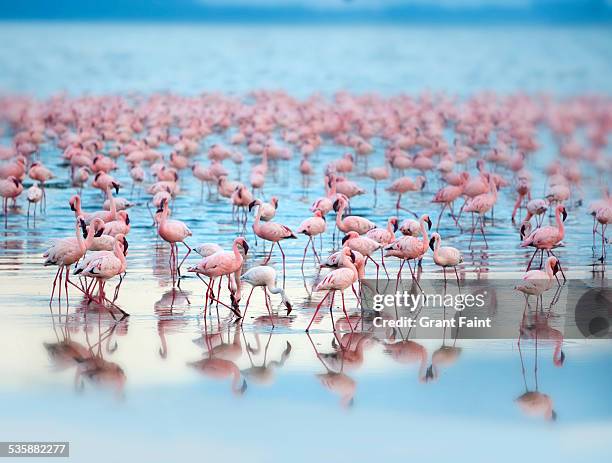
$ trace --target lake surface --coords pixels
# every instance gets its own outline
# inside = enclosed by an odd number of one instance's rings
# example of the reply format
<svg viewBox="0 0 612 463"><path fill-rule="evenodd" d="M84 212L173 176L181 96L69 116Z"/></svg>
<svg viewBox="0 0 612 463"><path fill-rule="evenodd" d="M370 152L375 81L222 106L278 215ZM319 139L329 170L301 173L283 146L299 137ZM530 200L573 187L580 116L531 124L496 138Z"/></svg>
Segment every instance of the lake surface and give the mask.
<svg viewBox="0 0 612 463"><path fill-rule="evenodd" d="M224 308L203 313L203 285L197 278L183 278L180 289L173 289L167 268L169 250L152 228L144 194L134 193L127 273L117 303L132 315L119 322L72 291L69 308L48 305L54 269L41 266L47 239L72 235L75 224L66 202L75 192L53 146L44 145L40 157L59 174L49 186L47 212L28 228L23 202L7 216L0 238L0 391L2 440L69 440L74 461L112 461L119 455L163 462L174 458L267 461L368 460L384 458L426 458L433 461L514 461L524 459L607 461L612 447L611 342L567 338L564 342L565 363L559 368L553 360L554 343L526 341L518 348L516 340L420 339L401 334L421 347L417 356L393 347L401 339L367 333L332 333L327 310L308 336L303 332L321 295L311 293L313 285L323 274L309 254L301 272L304 238L287 244L287 289L296 309L271 329L260 291L256 290L244 325L233 324ZM431 28L194 26L4 23L0 28L0 64L0 91L48 96L58 91L124 94L165 90L190 94L213 90L241 94L257 88L282 88L299 97L345 89L355 92L414 93L427 89L465 95L481 90L612 94L612 32L595 28ZM510 187L502 191L485 244L478 235L470 246L470 234L457 231L446 216L440 230L445 242L462 250L465 261L460 271L465 278L512 279L521 274L531 253L520 248L516 226L509 221L515 194ZM320 175L328 161L345 150L328 141L312 160L317 173L306 187L296 175L299 156L272 169L264 189L265 197L280 197L276 220L295 228L307 215L311 201L324 193ZM242 228L231 220L231 205L226 201L200 201L200 185L186 172L172 215L186 222L195 235L189 243L217 242L227 248ZM585 205L600 194L601 175L586 169L582 205L570 204L565 246L557 251L570 278L588 280L605 278L591 248L591 219ZM89 352L109 373L104 377L80 374L77 365L61 363L49 353L66 343ZM353 213L363 215L383 226L395 212L395 199L380 188L376 206L370 194L352 200ZM556 422L524 416L514 399L534 389L550 396L558 417ZM217 379L199 369L212 347L218 359L234 362L238 375ZM424 191L407 197L411 209L437 217L438 209L428 202L440 184L432 180ZM543 146L530 168L538 173L557 152L549 132L542 130L538 138ZM453 361L440 366L433 381L423 380L434 354L450 346L456 348ZM232 177L248 181L249 157L241 169L228 162ZM423 262L423 278L441 278L429 255ZM83 203L98 209L102 199L97 191L84 191ZM261 263L265 254L260 241L252 250L247 266ZM120 195L129 197L129 178L123 162L116 176L128 186ZM375 141L376 150L369 165L382 165L384 146ZM353 178L371 192L374 184L356 168ZM205 139L200 161L210 144L228 139L223 133ZM560 329L567 320L557 312L550 325ZM334 247L330 232L323 242L324 254ZM354 298L348 297L351 316L359 317ZM249 219L246 238L255 245ZM279 253L270 261L280 271ZM389 262L390 273L397 273L397 262ZM5 130L0 145L11 143ZM533 191L543 194L544 183Z"/></svg>

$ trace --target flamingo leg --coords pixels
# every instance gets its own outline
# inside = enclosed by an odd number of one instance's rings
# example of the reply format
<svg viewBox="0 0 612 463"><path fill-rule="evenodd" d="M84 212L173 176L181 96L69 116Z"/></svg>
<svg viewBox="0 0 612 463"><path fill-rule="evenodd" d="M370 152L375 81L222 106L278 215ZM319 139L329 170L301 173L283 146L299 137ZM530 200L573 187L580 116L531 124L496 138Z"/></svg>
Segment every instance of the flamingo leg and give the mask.
<svg viewBox="0 0 612 463"><path fill-rule="evenodd" d="M401 273L405 262L406 262L403 258L402 261L400 265L399 270L397 274L396 283L396 290L397 290L401 276Z"/></svg>
<svg viewBox="0 0 612 463"><path fill-rule="evenodd" d="M457 284L459 289L460 289L460 284L459 277L456 266L454 267L454 271L456 275Z"/></svg>
<svg viewBox="0 0 612 463"><path fill-rule="evenodd" d="M313 315L310 322L305 331L309 332L311 326L323 303L327 298L333 290L329 290L323 298L318 304L314 314Z"/></svg>
<svg viewBox="0 0 612 463"><path fill-rule="evenodd" d="M347 322L349 326L351 332L353 332L354 331L348 315L347 311L346 311L344 294L343 290L341 290L341 294L343 309L344 314Z"/></svg>
<svg viewBox="0 0 612 463"><path fill-rule="evenodd" d="M536 249L532 255L532 256L528 263L527 267L527 271L529 271L533 260L538 251L537 247Z"/></svg>
<svg viewBox="0 0 612 463"><path fill-rule="evenodd" d="M273 316L268 298L267 290L266 286L263 286L264 295L266 306L269 316L272 327L276 326L275 325L273 320Z"/></svg>
<svg viewBox="0 0 612 463"><path fill-rule="evenodd" d="M246 302L245 311L243 315L243 320L246 316L246 315L250 301L252 295L255 287L253 285L251 288L251 292L250 290L249 295Z"/></svg>
<svg viewBox="0 0 612 463"><path fill-rule="evenodd" d="M264 265L265 265L270 261L273 249L273 248L276 243L273 241L271 246L270 249L269 253L263 264ZM265 244L265 241L264 242Z"/></svg>
<svg viewBox="0 0 612 463"><path fill-rule="evenodd" d="M301 265L301 269L303 270L307 251L309 245L312 241L312 237L310 235L307 243L304 249L303 257Z"/></svg>
<svg viewBox="0 0 612 463"><path fill-rule="evenodd" d="M286 272L286 268L285 270L286 264L286 259L285 254L279 241L277 244L280 250L282 257L283 278L283 289L285 288Z"/></svg>
<svg viewBox="0 0 612 463"><path fill-rule="evenodd" d="M447 203L444 203L438 217L436 227L436 233L439 229L440 221L444 211L447 206Z"/></svg>
<svg viewBox="0 0 612 463"><path fill-rule="evenodd" d="M412 277L413 281L414 281L421 292L423 292L423 291L418 281L418 279L415 275L411 265L410 262L411 261L407 261Z"/></svg>
<svg viewBox="0 0 612 463"><path fill-rule="evenodd" d="M62 268L61 266L60 266L57 271L56 274L53 284L51 297L50 302L51 305L53 298L55 291L57 281Z"/></svg>
<svg viewBox="0 0 612 463"><path fill-rule="evenodd" d="M178 269L177 269L179 277L180 277L180 269L182 265L189 255L191 252L192 250L183 240L182 243L187 249L187 252L183 258L178 266Z"/></svg>
<svg viewBox="0 0 612 463"><path fill-rule="evenodd" d="M386 274L387 280L391 279L390 278L388 271L385 264L384 255L384 250L385 249L381 248L381 263Z"/></svg>

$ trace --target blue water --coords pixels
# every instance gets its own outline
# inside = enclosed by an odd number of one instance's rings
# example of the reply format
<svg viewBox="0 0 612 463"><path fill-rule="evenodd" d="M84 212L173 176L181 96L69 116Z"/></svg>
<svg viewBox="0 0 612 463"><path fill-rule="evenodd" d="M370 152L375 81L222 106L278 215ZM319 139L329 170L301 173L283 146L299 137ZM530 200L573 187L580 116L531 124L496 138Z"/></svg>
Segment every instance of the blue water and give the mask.
<svg viewBox="0 0 612 463"><path fill-rule="evenodd" d="M304 239L287 245L287 287L297 309L292 320L274 329L253 323L266 312L258 293L242 330L222 311L203 316L202 284L188 277L174 294L167 270L168 249L158 241L145 205L148 196L135 194L129 252L129 270L118 301L132 316L118 324L105 312L93 310L73 293L69 310L48 307L52 270L41 265L45 240L72 234L73 218L66 205L73 192L54 146L45 145L40 156L60 174L49 188L47 213L34 228L26 226L24 206L10 214L0 240L0 366L1 440L69 440L74 461L115 461L141 455L149 461L169 461L175 457L240 461L312 461L417 458L435 461L552 461L608 461L612 415L610 360L612 345L605 341L565 340L563 368L552 364L552 344L527 342L519 353L515 340L456 341L462 351L454 364L442 368L437 382L420 382L419 362L398 363L385 352L384 339L369 339L360 358L328 364L333 372L346 374L354 383L351 408L344 406L344 398L322 386L316 375L328 371L316 354L339 354L327 312L308 338L302 331L319 299L309 294L319 274L309 257L304 275L299 271ZM25 93L44 98L63 90L71 94L170 91L187 94L216 90L241 95L258 88L281 88L300 98L317 91L329 95L340 89L387 94L442 91L463 96L482 90L544 92L562 95L594 92L612 95L612 32L602 28L318 27L272 27L2 23L0 66L0 92ZM523 268L530 254L518 248L517 233L508 216L515 197L509 190L501 196L487 246L478 238L474 246L445 219L440 230L446 241L464 251L466 275L513 276ZM199 202L199 186L187 173L172 213L194 230L193 244L214 240L227 247L240 228L231 222L228 202ZM77 367L58 368L42 344L70 339L123 369L125 385L101 384L75 375ZM294 227L306 216L309 204L324 191L319 179L306 188L289 176L300 160L297 155L267 179L264 193L281 197L277 220ZM248 386L242 396L232 392L230 379L216 380L199 373L187 364L206 357L200 337L206 332L220 333L224 342L238 347L226 357L235 362ZM567 246L559 251L571 275L589 279L595 262L591 251L590 222L583 206L569 211ZM549 394L559 419L554 423L524 416L513 401L527 389ZM382 192L376 208L369 197L356 198L352 209L382 225L395 211L393 198ZM556 152L548 131L538 134L543 147L531 168L538 172ZM428 202L437 185L410 197L411 208L438 215ZM341 148L328 143L312 161L318 174ZM597 196L597 172L588 169L584 201ZM266 385L248 375L247 368L264 364L269 367ZM428 366L443 340L419 340L426 351ZM88 190L82 200L93 209L99 207L100 193ZM228 162L233 177L247 176L250 158L240 171ZM202 154L214 142L227 140L223 133L204 140ZM375 140L376 151L370 165L382 164L382 145ZM254 247L248 265L262 261L262 246ZM439 275L430 258L423 265L424 275ZM354 179L371 191L374 183L356 174ZM116 177L130 185L123 163ZM276 366L288 344L292 349L285 362ZM5 129L0 144L11 142ZM271 262L281 271L277 256ZM323 245L331 249L331 235Z"/></svg>

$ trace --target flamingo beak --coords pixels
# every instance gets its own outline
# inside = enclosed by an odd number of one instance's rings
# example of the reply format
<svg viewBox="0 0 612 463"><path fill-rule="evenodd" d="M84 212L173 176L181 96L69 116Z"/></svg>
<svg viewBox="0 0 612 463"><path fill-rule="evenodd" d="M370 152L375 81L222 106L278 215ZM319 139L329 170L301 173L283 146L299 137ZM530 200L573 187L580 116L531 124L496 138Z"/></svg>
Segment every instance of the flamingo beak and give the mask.
<svg viewBox="0 0 612 463"><path fill-rule="evenodd" d="M335 202L334 200L333 207L334 211L338 211L339 202L337 199Z"/></svg>
<svg viewBox="0 0 612 463"><path fill-rule="evenodd" d="M246 240L243 240L243 247L245 251L245 255L248 254L249 248L249 246Z"/></svg>
<svg viewBox="0 0 612 463"><path fill-rule="evenodd" d="M248 207L249 208L249 212L251 212L251 211L256 204L256 200L255 200L251 202Z"/></svg>
<svg viewBox="0 0 612 463"><path fill-rule="evenodd" d="M520 235L523 240L525 237L525 232L526 226L523 224L520 229Z"/></svg>
<svg viewBox="0 0 612 463"><path fill-rule="evenodd" d="M87 236L87 228L84 220L81 219L80 221L80 225L82 230L83 236L85 239Z"/></svg>
<svg viewBox="0 0 612 463"><path fill-rule="evenodd" d="M130 220L128 215L126 213L126 218L125 222L127 226L128 225L130 224Z"/></svg>
<svg viewBox="0 0 612 463"><path fill-rule="evenodd" d="M355 263L356 261L356 256L352 250L350 254L352 262Z"/></svg>
<svg viewBox="0 0 612 463"><path fill-rule="evenodd" d="M397 232L399 225L398 226L398 222L396 219L393 223L393 226L394 232Z"/></svg>
<svg viewBox="0 0 612 463"><path fill-rule="evenodd" d="M96 232L94 236L95 237L99 237L103 235L104 229L105 228L102 228L97 231Z"/></svg>
<svg viewBox="0 0 612 463"><path fill-rule="evenodd" d="M73 203L73 202L68 203L70 204L70 208L71 210L76 212L76 209Z"/></svg>
<svg viewBox="0 0 612 463"><path fill-rule="evenodd" d="M567 213L565 208L563 208L562 211L563 221L565 221L567 217Z"/></svg>
<svg viewBox="0 0 612 463"><path fill-rule="evenodd" d="M293 309L291 303L287 301L285 301L285 305L287 308L287 315L289 315Z"/></svg>
<svg viewBox="0 0 612 463"><path fill-rule="evenodd" d="M429 246L432 251L434 251L434 248L435 238L431 238L429 242Z"/></svg>
<svg viewBox="0 0 612 463"><path fill-rule="evenodd" d="M432 224L431 218L427 217L426 221L428 225L428 230L431 230Z"/></svg>
<svg viewBox="0 0 612 463"><path fill-rule="evenodd" d="M127 256L128 247L129 245L127 240L124 236L123 242L124 248L124 256Z"/></svg>
<svg viewBox="0 0 612 463"><path fill-rule="evenodd" d="M342 239L342 244L344 245L345 243L349 238L348 234L347 236L346 234Z"/></svg>
<svg viewBox="0 0 612 463"><path fill-rule="evenodd" d="M557 261L554 266L553 269L553 274L555 275L561 270L559 262Z"/></svg>
<svg viewBox="0 0 612 463"><path fill-rule="evenodd" d="M112 184L115 190L116 194L119 194L120 185L117 183L113 182Z"/></svg>
<svg viewBox="0 0 612 463"><path fill-rule="evenodd" d="M431 365L427 368L425 377L426 381L432 380L434 378L433 371L433 366Z"/></svg>
<svg viewBox="0 0 612 463"><path fill-rule="evenodd" d="M423 181L421 188L421 191L424 190L425 187L427 182L428 181L424 180Z"/></svg>

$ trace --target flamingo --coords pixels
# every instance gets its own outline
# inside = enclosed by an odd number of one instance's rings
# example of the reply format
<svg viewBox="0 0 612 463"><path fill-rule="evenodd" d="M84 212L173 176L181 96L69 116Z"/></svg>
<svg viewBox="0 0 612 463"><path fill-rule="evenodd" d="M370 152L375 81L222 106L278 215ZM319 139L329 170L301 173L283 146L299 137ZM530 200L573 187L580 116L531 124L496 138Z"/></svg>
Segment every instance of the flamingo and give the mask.
<svg viewBox="0 0 612 463"><path fill-rule="evenodd" d="M313 216L306 219L300 224L296 230L296 234L303 234L309 237L305 247L302 262L302 270L303 268L308 246L311 245L316 259L320 264L320 259L316 251L313 238L314 237L322 235L326 230L326 222L322 212L319 210L315 210Z"/></svg>
<svg viewBox="0 0 612 463"><path fill-rule="evenodd" d="M81 227L86 227L85 222L83 217L77 217L75 224L76 237L72 237L51 240L49 248L44 252L43 256L45 259L44 266L56 265L58 268L53 284L50 302L52 302L57 282L59 277L59 299L61 304L61 287L63 274L65 271L65 279L64 283L66 294L68 298L68 285L69 283L81 290L80 288L70 281L69 277L70 267L82 258L88 248L92 243L95 231L93 227L89 227L86 239L83 239L81 232Z"/></svg>
<svg viewBox="0 0 612 463"><path fill-rule="evenodd" d="M244 237L237 237L233 243L232 252L222 251L215 252L204 258L195 266L188 268L188 272L192 272L197 274L199 278L203 281L201 275L207 276L209 280L207 287L205 305L205 309L207 308L209 299L220 303L232 311L236 316L241 317L238 307L240 284L239 273L245 260L239 249L241 245L246 256L249 249L248 243ZM230 292L232 300L232 308L219 300L220 296L219 293L215 299L213 287L215 278L227 276L228 280L228 288ZM232 289L232 276L234 280L235 285ZM218 284L220 289L221 283Z"/></svg>
<svg viewBox="0 0 612 463"><path fill-rule="evenodd" d="M333 302L333 295L338 289L341 293L344 315L352 332L353 328L351 324L346 310L344 296L344 290L351 287L356 295L353 285L358 279L359 275L354 264L355 260L355 255L350 248L346 247L342 249L341 262L342 267L331 272L315 287L315 291L320 291L327 290L326 294L319 303L305 332L308 332L318 313L323 303L331 293ZM333 329L335 332L335 327L332 316L331 320ZM331 307L330 305L330 316L331 314Z"/></svg>
<svg viewBox="0 0 612 463"><path fill-rule="evenodd" d="M424 176L418 176L413 180L408 177L401 177L395 180L386 190L389 192L398 194L398 197L396 205L396 210L402 209L406 210L416 217L418 216L409 209L401 207L401 199L402 195L408 192L413 191L421 191L425 188L426 180Z"/></svg>
<svg viewBox="0 0 612 463"><path fill-rule="evenodd" d="M429 243L427 231L425 227L426 222L430 230L432 223L428 215L424 213L419 220L421 240L416 237L407 235L400 238L384 248L387 253L384 257L399 257L402 261L396 279L396 288L398 286L404 263L407 262L410 270L412 278L420 289L420 286L409 261L417 259L421 259L427 250Z"/></svg>
<svg viewBox="0 0 612 463"><path fill-rule="evenodd" d="M19 179L14 176L9 176L5 179L0 179L0 195L3 199L3 212L6 218L8 214L8 200L11 199L15 200L23 191L23 186Z"/></svg>
<svg viewBox="0 0 612 463"><path fill-rule="evenodd" d="M85 258L84 262L78 265L74 273L75 275L79 274L83 276L95 279L98 285L98 303L102 304L105 299L105 295L104 290L106 282L114 277L125 273L127 266L126 256L128 248L128 244L127 240L123 234L118 234L115 238L115 242L113 251L99 251ZM122 313L123 317L129 316L129 314L114 304L114 300L109 302ZM118 290L122 280L121 276L121 280L115 291L115 300L118 294Z"/></svg>
<svg viewBox="0 0 612 463"><path fill-rule="evenodd" d="M29 224L30 207L34 203L34 227L36 223L36 212L37 204L42 201L43 195L43 191L37 184L33 184L27 191L27 198L28 204L27 219Z"/></svg>
<svg viewBox="0 0 612 463"><path fill-rule="evenodd" d="M456 275L458 287L459 287L459 276L457 272L457 266L463 262L463 258L461 253L458 249L449 246L441 247L441 236L436 232L434 232L431 237L429 245L433 252L433 259L436 264L437 265L443 268L444 279L446 287L446 267L453 267Z"/></svg>
<svg viewBox="0 0 612 463"><path fill-rule="evenodd" d="M89 213L82 211L81 206L81 199L79 195L72 196L69 201L70 209L75 212L75 216L82 216L84 219L87 225L89 225L93 219L98 217L108 223L117 219L117 210L115 201L111 191L111 187L114 187L117 194L119 190L119 185L115 183L116 184L108 184L105 189L105 190L109 203L110 210L102 210Z"/></svg>
<svg viewBox="0 0 612 463"><path fill-rule="evenodd" d="M523 293L528 297L532 294L538 298L545 292L551 289L556 273L561 269L557 258L551 255L547 260L544 271L542 270L531 270L526 272L521 278L523 282L522 284L515 286L515 289Z"/></svg>
<svg viewBox="0 0 612 463"><path fill-rule="evenodd" d="M263 287L265 301L272 325L274 327L274 323L272 314L268 299L267 290L272 294L281 294L282 302L286 307L288 316L292 310L292 305L285 292L282 288L276 287L276 272L273 267L263 265L259 266L253 267L241 275L240 280L244 282L249 283L252 287L248 297L244 311L243 317L245 317L252 294L255 287Z"/></svg>
<svg viewBox="0 0 612 463"><path fill-rule="evenodd" d="M544 250L548 254L556 257L552 250L556 246L562 241L565 235L564 222L567 217L567 212L565 208L561 203L555 209L556 226L547 226L538 228L535 230L526 238L521 243L521 247L525 247L532 246L536 248L527 266L527 270L530 270L531 264L538 251L541 251L543 257ZM565 276L561 267L559 268L565 280ZM562 214L563 219L560 218Z"/></svg>
<svg viewBox="0 0 612 463"><path fill-rule="evenodd" d="M376 278L379 279L379 264L370 256L376 251L383 248L383 244L366 236L360 236L356 231L351 231L343 237L342 242L343 246L347 246L352 250L358 252L366 258L366 260L373 262L376 267ZM385 267L384 268L388 278L388 273Z"/></svg>
<svg viewBox="0 0 612 463"><path fill-rule="evenodd" d="M249 211L254 207L258 207L255 220L252 226L255 235L263 239L264 240L273 242L268 255L264 262L264 265L268 263L271 257L274 245L277 244L282 255L283 277L283 287L285 280L285 254L280 243L283 239L297 239L297 237L289 227L275 222L268 222L261 224L261 218L262 210L261 206L262 202L258 199L249 204Z"/></svg>
<svg viewBox="0 0 612 463"><path fill-rule="evenodd" d="M158 235L171 245L170 262L170 267L172 276L173 284L175 280L175 272L180 279L180 268L191 252L191 248L184 240L193 234L191 231L182 221L168 219L169 210L167 200L163 200L160 209L156 212L160 213L159 220ZM178 265L178 248L177 243L181 242L187 249L187 252Z"/></svg>
<svg viewBox="0 0 612 463"><path fill-rule="evenodd" d="M333 207L336 212L336 225L338 229L344 233L347 233L351 231L355 231L360 235L362 235L375 228L376 228L376 225L368 219L354 215L344 216L344 212L348 206L348 201L342 198L338 198L333 204Z"/></svg>

